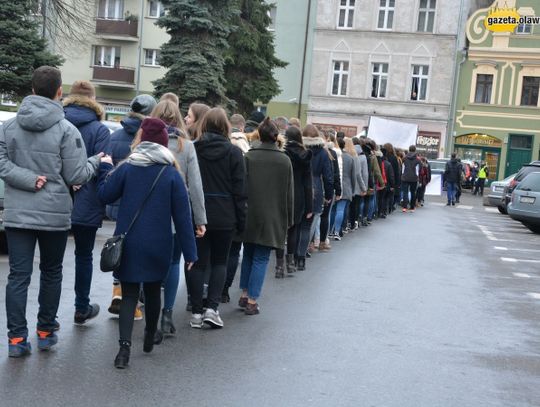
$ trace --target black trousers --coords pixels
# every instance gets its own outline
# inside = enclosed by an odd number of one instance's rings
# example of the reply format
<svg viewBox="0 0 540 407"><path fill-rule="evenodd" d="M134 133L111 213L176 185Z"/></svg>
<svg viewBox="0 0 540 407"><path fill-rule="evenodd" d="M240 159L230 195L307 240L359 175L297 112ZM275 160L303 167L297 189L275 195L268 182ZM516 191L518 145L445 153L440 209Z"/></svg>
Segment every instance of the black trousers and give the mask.
<svg viewBox="0 0 540 407"><path fill-rule="evenodd" d="M323 211L321 215L320 224L320 241L321 243L325 242L328 235L329 229L329 221L331 209L334 203L334 202L329 203L331 204L325 204L324 207Z"/></svg>
<svg viewBox="0 0 540 407"><path fill-rule="evenodd" d="M122 300L120 308L119 323L120 341L126 341L131 342L134 320L133 316L140 296L141 283L135 283L121 282L122 292ZM161 282L142 283L145 300L145 315L146 329L151 336L156 332L161 308Z"/></svg>
<svg viewBox="0 0 540 407"><path fill-rule="evenodd" d="M421 185L418 187L417 198L417 202L419 203L423 203L424 201L425 193L426 189L426 185Z"/></svg>
<svg viewBox="0 0 540 407"><path fill-rule="evenodd" d="M360 214L360 204L362 200L364 197L358 196L360 195L355 195L352 200L350 206L349 204L348 213L348 220L351 225L351 227L354 227L354 222L358 221L361 216L362 218L362 214ZM366 216L367 218L367 213Z"/></svg>
<svg viewBox="0 0 540 407"><path fill-rule="evenodd" d="M217 310L220 302L223 289L226 280L227 270L227 262L234 232L231 230L207 230L205 236L196 240L197 244L197 251L199 259L188 273L188 280L189 290L192 306L192 314L203 314L203 292L205 281L205 272L209 264L210 268L210 276L208 282L208 307Z"/></svg>
<svg viewBox="0 0 540 407"><path fill-rule="evenodd" d="M225 285L226 288L230 288L234 280L239 263L240 253L242 246L242 242L236 241L233 240L229 252L229 256L227 262L227 275Z"/></svg>
<svg viewBox="0 0 540 407"><path fill-rule="evenodd" d="M292 227L288 229L287 238L287 255L293 255L297 253L300 235L300 231L301 229L300 224L297 224L292 226ZM281 249L276 249L276 258L281 259L284 257L285 251Z"/></svg>
<svg viewBox="0 0 540 407"><path fill-rule="evenodd" d="M402 182L403 198L403 208L407 208L414 209L416 204L416 198L417 186L418 182L409 182L404 181ZM410 193L410 202L409 199L409 191Z"/></svg>

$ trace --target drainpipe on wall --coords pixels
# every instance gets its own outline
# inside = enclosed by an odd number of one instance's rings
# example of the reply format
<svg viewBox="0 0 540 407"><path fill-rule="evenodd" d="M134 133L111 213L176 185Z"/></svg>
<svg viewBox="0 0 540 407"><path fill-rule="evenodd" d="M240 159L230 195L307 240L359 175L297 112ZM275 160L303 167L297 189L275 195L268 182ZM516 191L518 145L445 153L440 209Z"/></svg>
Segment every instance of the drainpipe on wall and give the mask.
<svg viewBox="0 0 540 407"><path fill-rule="evenodd" d="M297 116L301 121L301 115L303 99L304 84L306 63L307 51L309 31L310 20L311 14L311 8L312 0L308 0L308 5L306 25L304 45L302 67L301 72L300 91L298 101L298 111Z"/></svg>
<svg viewBox="0 0 540 407"><path fill-rule="evenodd" d="M139 22L139 39L137 57L137 65L136 70L137 68L136 89L136 95L139 95L140 91L141 66L143 46L142 42L143 38L144 15L145 9L144 5L146 0L141 0L141 4Z"/></svg>
<svg viewBox="0 0 540 407"><path fill-rule="evenodd" d="M464 0L460 1L458 32L456 36L456 59L460 52L462 54L462 58L457 67L454 64L453 85L453 90L451 106L449 118L449 124L445 148L445 156L449 156L449 154L453 145L455 125L455 117L457 109L457 104L459 84L459 79L462 65L466 61L467 53L467 49L460 49L460 40L463 29L463 24Z"/></svg>

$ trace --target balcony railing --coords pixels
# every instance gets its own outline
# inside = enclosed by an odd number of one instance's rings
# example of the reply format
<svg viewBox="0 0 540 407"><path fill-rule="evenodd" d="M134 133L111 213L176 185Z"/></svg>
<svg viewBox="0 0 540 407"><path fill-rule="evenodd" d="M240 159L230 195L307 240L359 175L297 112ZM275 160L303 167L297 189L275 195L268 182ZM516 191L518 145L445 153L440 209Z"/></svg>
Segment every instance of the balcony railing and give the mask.
<svg viewBox="0 0 540 407"><path fill-rule="evenodd" d="M135 77L135 68L119 67L111 67L93 66L93 80L104 81L112 82L120 84L133 85Z"/></svg>
<svg viewBox="0 0 540 407"><path fill-rule="evenodd" d="M134 37L138 37L138 21L134 21L120 20L97 18L96 23L96 34L117 36Z"/></svg>

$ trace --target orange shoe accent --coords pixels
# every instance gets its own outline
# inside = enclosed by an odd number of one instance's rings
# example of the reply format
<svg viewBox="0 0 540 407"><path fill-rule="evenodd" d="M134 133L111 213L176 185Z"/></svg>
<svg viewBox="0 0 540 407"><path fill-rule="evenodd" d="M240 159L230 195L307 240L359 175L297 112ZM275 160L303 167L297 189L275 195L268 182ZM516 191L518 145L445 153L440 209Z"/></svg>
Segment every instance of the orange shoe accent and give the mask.
<svg viewBox="0 0 540 407"><path fill-rule="evenodd" d="M39 338L43 339L50 335L50 332L46 331L43 331L37 330L37 334L39 337Z"/></svg>
<svg viewBox="0 0 540 407"><path fill-rule="evenodd" d="M12 345L16 345L20 343L24 342L25 338L23 337L18 337L16 338L9 338L9 343Z"/></svg>

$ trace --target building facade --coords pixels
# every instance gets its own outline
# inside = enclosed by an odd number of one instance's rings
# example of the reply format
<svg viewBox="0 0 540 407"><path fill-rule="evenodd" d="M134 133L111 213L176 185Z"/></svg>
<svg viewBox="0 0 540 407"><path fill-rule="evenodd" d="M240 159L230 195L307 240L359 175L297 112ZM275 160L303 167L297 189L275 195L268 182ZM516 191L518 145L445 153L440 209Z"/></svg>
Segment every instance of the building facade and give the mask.
<svg viewBox="0 0 540 407"><path fill-rule="evenodd" d="M370 115L419 125L419 140L429 140L431 156L446 155L444 147L450 119L455 71L456 50L460 47L461 31L472 1L410 0L397 1L393 0L319 0L314 44L311 82L308 113L308 121L321 126L329 126L341 130L350 135L359 134L368 127Z"/></svg>
<svg viewBox="0 0 540 407"><path fill-rule="evenodd" d="M467 23L466 31L469 44L468 52L460 70L453 147L461 157L472 160L487 162L491 170L489 175L493 179L501 179L517 172L523 164L539 158L540 138L540 25L525 24L516 27L515 32L505 32L493 33L487 30L483 23L489 12L489 8L479 10L471 16ZM521 16L540 16L540 3L536 0L504 0L494 2L493 6L516 8Z"/></svg>

